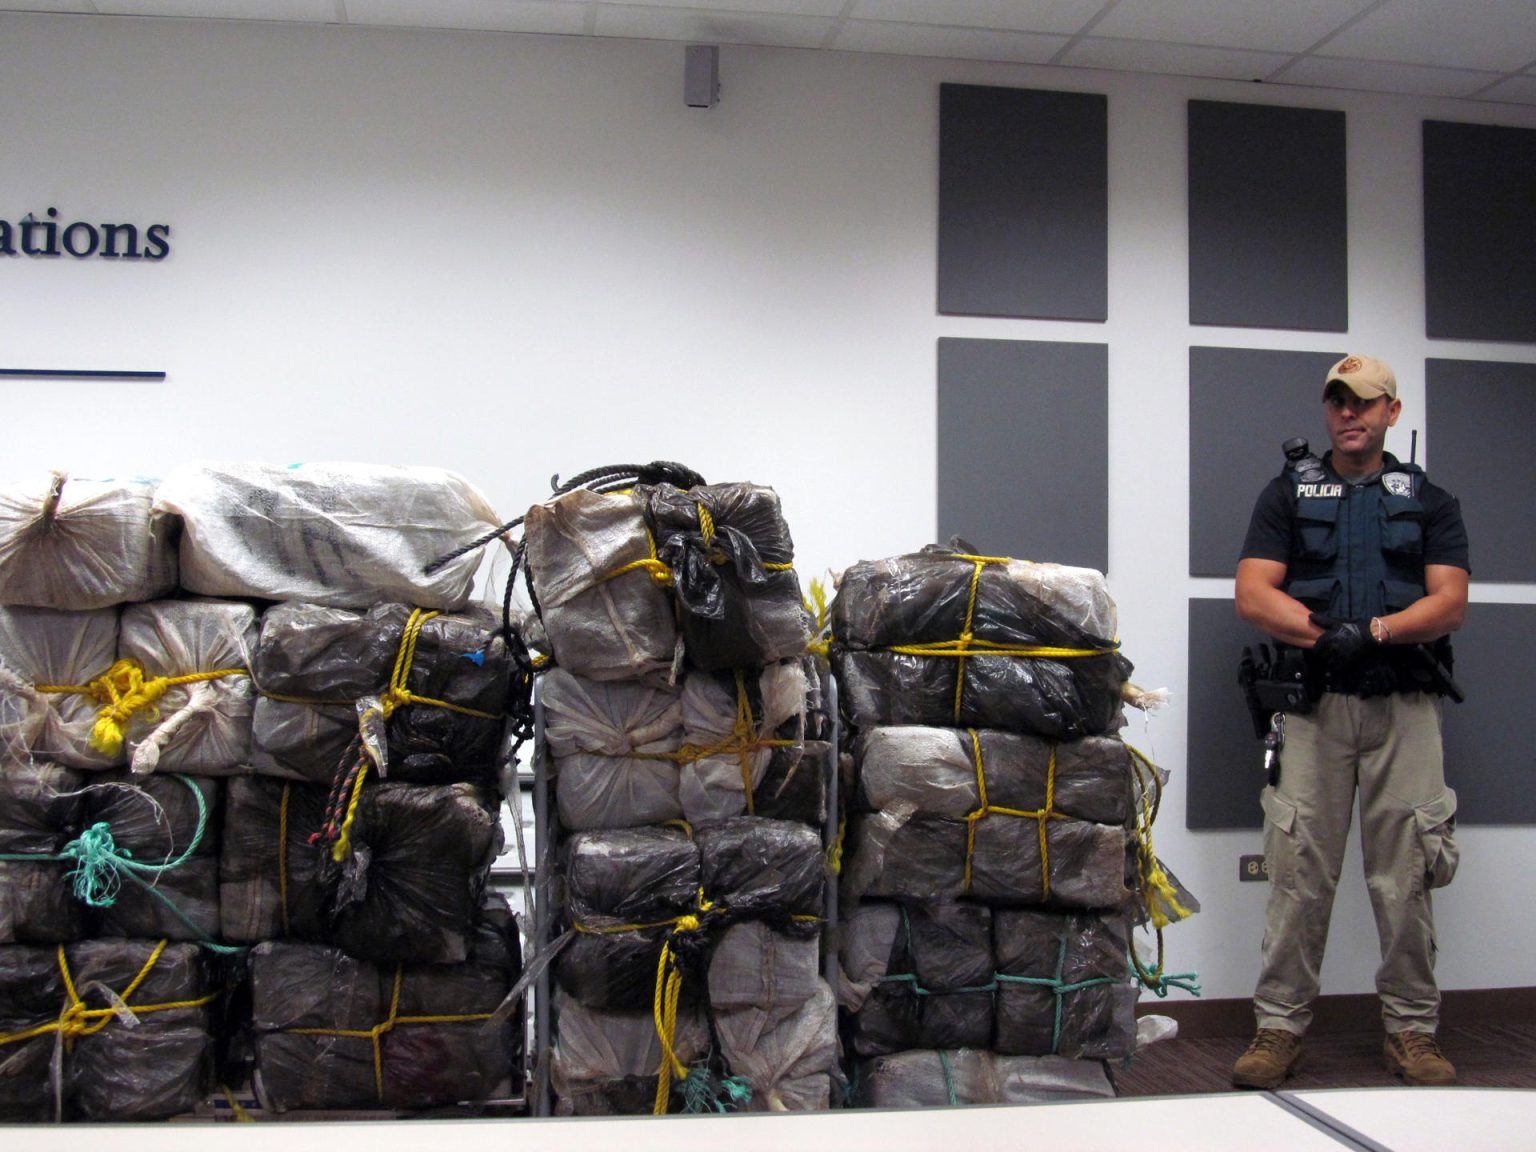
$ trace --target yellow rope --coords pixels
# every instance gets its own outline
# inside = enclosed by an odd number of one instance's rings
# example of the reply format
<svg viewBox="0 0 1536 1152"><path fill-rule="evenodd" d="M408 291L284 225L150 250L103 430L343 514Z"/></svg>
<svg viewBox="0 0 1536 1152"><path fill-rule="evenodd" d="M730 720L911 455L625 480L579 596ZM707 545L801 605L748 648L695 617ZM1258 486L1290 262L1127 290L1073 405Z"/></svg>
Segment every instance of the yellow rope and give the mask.
<svg viewBox="0 0 1536 1152"><path fill-rule="evenodd" d="M167 945L167 941L161 939L141 969L116 999L122 1007L88 1008L77 992L62 944L57 947L57 957L67 996L67 1000L57 1019L17 1032L0 1034L0 1046L20 1042L50 1033L59 1034L68 1051L77 1037L93 1035L105 1029L125 1008L136 1017L147 1014L205 1006L217 998L217 994L210 994L198 999L130 1006L128 1002L155 966Z"/></svg>
<svg viewBox="0 0 1536 1152"><path fill-rule="evenodd" d="M144 665L132 658L120 658L103 674L82 685L37 684L34 688L41 693L82 695L101 706L89 742L91 747L113 758L122 750L127 724L136 713L147 710L152 720L158 717L157 703L171 687L240 675L249 676L246 668L227 668L175 676L147 677Z"/></svg>
<svg viewBox="0 0 1536 1152"><path fill-rule="evenodd" d="M250 1114L238 1101L227 1085L220 1084L220 1090L230 1107L233 1116L236 1122L245 1123L255 1123L254 1119Z"/></svg>
<svg viewBox="0 0 1536 1152"><path fill-rule="evenodd" d="M484 1013L457 1015L398 1016L403 976L402 966L397 965L394 976L390 1006L387 1018L369 1029L292 1028L281 1030L291 1034L366 1039L371 1043L376 1091L380 1102L384 1102L381 1038L399 1025L434 1024L471 1022L490 1020L494 1013Z"/></svg>
<svg viewBox="0 0 1536 1152"><path fill-rule="evenodd" d="M1050 744L1045 805L1040 809L1029 811L991 805L987 797L986 778L978 732L974 729L967 729L972 743L973 761L976 769L980 807L965 816L967 827L967 841L962 890L965 895L970 893L973 875L972 869L977 825L988 816L993 814L1033 820L1037 821L1042 885L1042 901L1050 898L1049 852L1047 827L1050 820L1063 820L1068 818L1054 810L1054 788L1056 769L1056 744Z"/></svg>
<svg viewBox="0 0 1536 1152"><path fill-rule="evenodd" d="M1152 830L1160 804L1161 794L1155 767L1146 756L1130 745L1125 745L1137 781L1140 800L1137 811L1136 829L1138 840L1137 862L1143 900L1154 928L1159 930L1176 921L1188 918L1193 913L1179 902L1177 892L1157 858L1153 847Z"/></svg>
<svg viewBox="0 0 1536 1152"><path fill-rule="evenodd" d="M403 705L422 704L481 719L498 720L503 718L502 714L488 712L413 693L407 686L422 626L441 613L414 608L405 626L388 687L379 697L379 703L360 714L358 722L360 731L364 736L364 749L368 747L366 738L368 722L376 716L387 721L394 711ZM356 815L369 762L369 756L365 754L361 760L341 829L332 850L333 860L344 861L350 851L350 830Z"/></svg>

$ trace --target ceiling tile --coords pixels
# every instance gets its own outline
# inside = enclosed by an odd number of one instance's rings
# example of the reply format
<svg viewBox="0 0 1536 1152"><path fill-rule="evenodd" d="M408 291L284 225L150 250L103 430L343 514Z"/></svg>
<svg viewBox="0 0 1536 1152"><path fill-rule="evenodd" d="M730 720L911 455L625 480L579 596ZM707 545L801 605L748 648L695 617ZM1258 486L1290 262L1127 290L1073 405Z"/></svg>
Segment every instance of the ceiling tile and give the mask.
<svg viewBox="0 0 1536 1152"><path fill-rule="evenodd" d="M87 10L80 0L0 0L0 11L12 11L58 13L79 13Z"/></svg>
<svg viewBox="0 0 1536 1152"><path fill-rule="evenodd" d="M1290 0L1262 3L1235 3L1231 0L1122 0L1093 30L1093 35L1288 53L1304 51L1369 6L1376 0Z"/></svg>
<svg viewBox="0 0 1536 1152"><path fill-rule="evenodd" d="M1076 33L1105 6L1105 0L1036 0L1030 3L1020 3L1016 0L857 0L849 15L855 19L882 20L963 27L973 27L1070 35Z"/></svg>
<svg viewBox="0 0 1536 1152"><path fill-rule="evenodd" d="M346 0L346 13L351 24L485 30L537 33L579 34L583 31L588 5L570 0L431 0L430 4L417 0Z"/></svg>
<svg viewBox="0 0 1536 1152"><path fill-rule="evenodd" d="M1497 77L1497 73L1335 58L1310 57L1299 60L1275 78L1277 83L1394 93L1456 97L1467 95L1485 86Z"/></svg>
<svg viewBox="0 0 1536 1152"><path fill-rule="evenodd" d="M951 28L892 22L852 20L843 27L828 47L852 51L1030 63L1047 63L1070 41L1068 36L963 28Z"/></svg>
<svg viewBox="0 0 1536 1152"><path fill-rule="evenodd" d="M604 4L597 9L595 35L718 43L768 45L809 48L819 47L835 23L831 18L755 14L747 12Z"/></svg>
<svg viewBox="0 0 1536 1152"><path fill-rule="evenodd" d="M1536 105L1536 76L1523 75L1506 79L1478 95L1477 99L1501 102Z"/></svg>
<svg viewBox="0 0 1536 1152"><path fill-rule="evenodd" d="M1502 72L1518 70L1536 60L1536 11L1529 0L1392 0L1320 48L1325 55L1451 67L1479 68Z"/></svg>
<svg viewBox="0 0 1536 1152"><path fill-rule="evenodd" d="M204 18L222 18L307 23L335 22L337 18L336 7L332 0L94 0L94 8L102 15L117 15ZM83 11L89 10L86 4L77 4L76 8Z"/></svg>
<svg viewBox="0 0 1536 1152"><path fill-rule="evenodd" d="M1068 66L1244 80L1262 79L1293 58L1287 54L1181 44L1170 44L1136 40L1103 38L1094 36L1079 41L1057 63Z"/></svg>

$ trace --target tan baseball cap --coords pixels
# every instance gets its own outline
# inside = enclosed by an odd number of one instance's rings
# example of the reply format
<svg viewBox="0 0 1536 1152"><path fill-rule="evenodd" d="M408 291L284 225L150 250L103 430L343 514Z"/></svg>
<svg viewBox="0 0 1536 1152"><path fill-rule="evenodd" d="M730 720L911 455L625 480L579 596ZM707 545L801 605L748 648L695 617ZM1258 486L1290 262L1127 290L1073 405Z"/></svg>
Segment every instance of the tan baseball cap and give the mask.
<svg viewBox="0 0 1536 1152"><path fill-rule="evenodd" d="M1394 400L1398 397L1394 372L1384 361L1370 357L1351 354L1338 362L1329 370L1325 382L1325 397L1328 387L1336 381L1345 385L1361 399L1370 400L1383 395Z"/></svg>

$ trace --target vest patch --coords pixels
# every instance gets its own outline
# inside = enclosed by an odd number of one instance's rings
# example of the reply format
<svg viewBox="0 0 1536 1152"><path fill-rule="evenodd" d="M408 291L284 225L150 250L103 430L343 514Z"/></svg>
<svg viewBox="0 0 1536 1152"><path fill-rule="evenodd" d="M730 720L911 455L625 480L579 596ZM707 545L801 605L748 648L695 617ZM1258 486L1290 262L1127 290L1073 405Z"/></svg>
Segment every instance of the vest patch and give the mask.
<svg viewBox="0 0 1536 1152"><path fill-rule="evenodd" d="M1298 483L1296 487L1296 498L1341 498L1343 494L1343 485L1339 483Z"/></svg>
<svg viewBox="0 0 1536 1152"><path fill-rule="evenodd" d="M1409 497L1413 496L1413 479L1409 474L1398 472L1390 472L1384 474L1381 479L1384 486L1388 492L1396 496Z"/></svg>

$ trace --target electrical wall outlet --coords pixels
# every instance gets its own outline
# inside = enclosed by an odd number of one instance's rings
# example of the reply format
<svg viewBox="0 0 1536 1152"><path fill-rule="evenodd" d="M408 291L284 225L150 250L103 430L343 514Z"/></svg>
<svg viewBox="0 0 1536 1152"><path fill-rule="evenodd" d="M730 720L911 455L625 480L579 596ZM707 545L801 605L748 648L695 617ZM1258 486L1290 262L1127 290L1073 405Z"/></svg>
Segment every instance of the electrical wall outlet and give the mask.
<svg viewBox="0 0 1536 1152"><path fill-rule="evenodd" d="M1266 882L1270 879L1266 858L1261 854L1255 855L1242 855L1239 859L1239 880L1246 882Z"/></svg>

